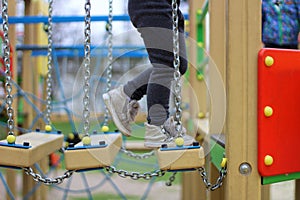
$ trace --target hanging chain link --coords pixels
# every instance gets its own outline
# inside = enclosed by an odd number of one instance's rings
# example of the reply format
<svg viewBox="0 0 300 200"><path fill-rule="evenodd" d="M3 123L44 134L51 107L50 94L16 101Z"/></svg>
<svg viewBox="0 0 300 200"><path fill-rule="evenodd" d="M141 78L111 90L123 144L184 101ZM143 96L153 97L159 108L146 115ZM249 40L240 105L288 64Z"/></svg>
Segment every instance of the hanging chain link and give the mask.
<svg viewBox="0 0 300 200"><path fill-rule="evenodd" d="M108 20L106 28L108 32L108 65L106 74L107 78L106 92L109 92L111 88L112 70L113 54L113 45L112 40L113 36L112 31L113 10L113 0L109 0L109 9ZM108 125L109 111L107 107L105 109L104 121L104 125L106 126Z"/></svg>
<svg viewBox="0 0 300 200"><path fill-rule="evenodd" d="M172 186L172 184L175 180L177 172L173 172L173 173L169 178L168 182L166 182L166 186Z"/></svg>
<svg viewBox="0 0 300 200"><path fill-rule="evenodd" d="M174 89L175 106L176 110L174 118L176 123L176 130L181 134L178 136L182 136L182 124L181 119L182 115L181 102L182 102L181 95L181 85L180 80L181 76L179 68L180 68L179 46L179 39L178 18L178 7L177 0L172 0L172 9L173 29L173 53L174 57L173 64L175 70L174 74L174 78L175 82Z"/></svg>
<svg viewBox="0 0 300 200"><path fill-rule="evenodd" d="M27 175L32 176L34 181L44 183L42 184L49 185L59 184L61 183L66 179L70 178L73 174L74 171L73 170L69 170L64 173L64 175L53 178L46 178L42 176L41 175L34 172L32 168L28 167L24 168L23 169Z"/></svg>
<svg viewBox="0 0 300 200"><path fill-rule="evenodd" d="M84 104L83 113L84 124L83 126L84 130L84 134L85 136L89 136L89 131L90 125L89 121L90 113L90 107L89 109L90 103L89 95L90 91L90 65L91 59L90 61L90 56L91 46L90 48L91 42L91 18L90 14L91 6L90 0L86 0L85 7L85 21L84 34L85 38L84 45L84 84L83 91L84 89L83 106Z"/></svg>
<svg viewBox="0 0 300 200"><path fill-rule="evenodd" d="M225 166L226 167L222 167L219 172L219 177L217 178L216 183L212 185L213 184L209 182L207 174L204 167L202 167L198 168L198 170L203 181L207 189L208 190L213 191L221 187L223 183L224 178L226 177L227 171L227 167Z"/></svg>
<svg viewBox="0 0 300 200"><path fill-rule="evenodd" d="M111 166L109 166L105 168L108 173L113 174L118 174L120 177L125 178L129 177L134 180L144 179L145 180L149 180L154 177L161 177L165 175L165 171L161 170L156 170L152 172L147 172L143 173L137 172L129 172L125 170L119 169L118 171L115 167Z"/></svg>
<svg viewBox="0 0 300 200"><path fill-rule="evenodd" d="M51 117L50 119L52 107L51 103L52 99L51 100L52 88L52 42L53 44L52 37L52 18L53 4L53 0L49 0L48 11L48 25L47 29L48 41L47 55L48 61L47 65L48 69L47 76L47 90L46 88L47 93L46 102L47 102L46 109L46 116L47 124L50 125L51 123Z"/></svg>
<svg viewBox="0 0 300 200"><path fill-rule="evenodd" d="M125 147L121 147L120 151L122 152L128 156L134 158L138 160L146 159L150 157L155 155L155 151L153 149L153 151L141 154L137 154L131 151L127 150L126 149Z"/></svg>
<svg viewBox="0 0 300 200"><path fill-rule="evenodd" d="M11 73L10 52L9 32L8 17L8 4L7 0L3 0L2 3L2 14L3 24L2 22L3 28L4 38L3 45L5 72L6 80L5 85L6 93L7 93L6 97L7 111L8 119L7 123L8 131L8 135L14 135L13 128L14 130L14 111L12 106L13 102L12 90L11 79Z"/></svg>

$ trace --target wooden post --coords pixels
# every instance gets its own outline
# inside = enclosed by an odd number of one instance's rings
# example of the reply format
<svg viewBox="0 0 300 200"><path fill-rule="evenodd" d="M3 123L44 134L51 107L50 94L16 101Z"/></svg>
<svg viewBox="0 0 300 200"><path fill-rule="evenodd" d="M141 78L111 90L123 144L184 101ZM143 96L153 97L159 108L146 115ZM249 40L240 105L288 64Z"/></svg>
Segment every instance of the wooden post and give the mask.
<svg viewBox="0 0 300 200"><path fill-rule="evenodd" d="M35 73L35 69L32 61L31 60L31 51L25 51L23 52L22 69L22 82L21 86L24 91L36 94L34 88L34 84L33 82ZM34 25L30 24L26 24L24 27L24 44L33 44L35 36ZM27 175L24 172L23 177L23 196L25 196L33 188L35 183L32 178ZM23 111L26 115L27 116L24 121L24 125L23 123L24 128L29 128L33 120L34 113L33 109L29 106L24 106L24 111ZM26 16L34 15L34 8L35 4L33 1L29 0L24 0L25 5L25 9L24 14ZM37 195L33 195L33 196L28 199L30 200L35 200Z"/></svg>
<svg viewBox="0 0 300 200"><path fill-rule="evenodd" d="M190 103L189 118L193 120L193 119L197 118L199 112L203 112L205 114L207 111L207 94L206 96L207 90L205 81L201 81L197 80L197 75L196 66L189 65L190 75L189 80L192 87L193 91L190 91L192 97L189 99ZM193 172L183 173L182 195L182 199L206 199L206 190L198 171ZM204 0L190 0L189 3L189 35L194 44L190 44L189 53L189 62L193 64L197 63L197 50L195 44L197 40L197 18L196 20L198 10L202 8L202 3L203 5ZM196 100L193 93L194 91L196 95ZM191 130L194 132L197 130Z"/></svg>
<svg viewBox="0 0 300 200"><path fill-rule="evenodd" d="M261 36L261 0L227 0L227 37L226 79L227 103L227 112L225 133L226 135L226 155L228 159L228 173L226 178L225 193L225 199L231 200L238 199L261 199L261 188L260 177L257 168L257 116L256 112L257 108L257 54L260 48ZM243 175L239 169L242 163L250 164L251 170L249 174ZM245 164L244 172L250 170Z"/></svg>
<svg viewBox="0 0 300 200"><path fill-rule="evenodd" d="M210 39L210 50L209 71L208 69L209 77L209 91L214 91L214 97L212 100L212 104L210 112L209 127L209 132L212 134L224 134L223 130L224 122L226 116L225 110L226 106L223 101L227 98L221 95L224 94L224 87L220 87L218 87L216 80L219 80L219 82L222 82L225 87L226 55L226 31L225 33L226 25L226 1L210 0L209 3L209 13L210 25L209 29ZM221 188L210 193L210 199L217 200L224 200L224 190L225 184ZM213 184L219 176L219 172L217 168L210 162L210 180Z"/></svg>

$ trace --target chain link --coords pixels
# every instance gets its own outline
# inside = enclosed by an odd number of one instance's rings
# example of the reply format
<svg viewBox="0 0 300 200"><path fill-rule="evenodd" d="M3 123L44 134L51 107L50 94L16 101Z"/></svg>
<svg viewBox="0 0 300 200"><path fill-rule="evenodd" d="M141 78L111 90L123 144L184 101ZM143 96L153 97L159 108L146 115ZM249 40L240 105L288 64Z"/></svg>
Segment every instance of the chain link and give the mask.
<svg viewBox="0 0 300 200"><path fill-rule="evenodd" d="M50 119L52 107L51 104L52 98L51 100L52 88L52 42L53 44L52 37L52 18L53 4L53 0L49 0L48 11L48 24L47 28L48 42L47 56L48 60L47 67L48 67L47 78L47 90L46 88L47 93L46 102L47 102L46 109L46 116L47 124L50 125L51 123L51 117Z"/></svg>
<svg viewBox="0 0 300 200"><path fill-rule="evenodd" d="M176 110L174 118L176 123L176 130L181 134L178 136L182 136L182 125L181 118L182 114L181 103L182 102L181 95L181 85L180 80L181 76L179 68L180 68L179 46L179 39L178 18L178 7L177 0L172 0L172 9L173 29L173 56L174 54L173 65L175 70L174 75L175 84L174 87L174 94L175 106Z"/></svg>
<svg viewBox="0 0 300 200"><path fill-rule="evenodd" d="M44 183L42 184L49 185L60 184L66 179L70 178L73 174L74 171L73 170L69 170L64 173L64 175L53 178L48 178L44 177L41 175L34 172L32 168L28 167L24 168L23 169L27 175L32 176L34 181Z"/></svg>
<svg viewBox="0 0 300 200"><path fill-rule="evenodd" d="M106 74L107 78L106 92L109 92L111 88L112 70L113 54L113 49L112 36L113 38L112 29L113 11L113 0L109 0L109 9L108 20L106 28L108 32L108 65ZM109 111L107 107L105 109L104 121L104 125L108 126Z"/></svg>
<svg viewBox="0 0 300 200"><path fill-rule="evenodd" d="M89 120L90 114L90 107L89 109L90 103L89 95L90 91L90 56L91 46L90 48L91 42L91 18L90 14L91 6L90 0L86 0L85 7L85 21L84 34L85 38L84 45L84 84L83 91L84 89L83 106L84 104L83 112L84 126L83 124L84 131L84 135L89 136L89 132L90 124Z"/></svg>
<svg viewBox="0 0 300 200"><path fill-rule="evenodd" d="M166 186L172 186L172 184L175 180L177 172L173 172L173 174L169 177L169 181L167 183L166 181Z"/></svg>
<svg viewBox="0 0 300 200"><path fill-rule="evenodd" d="M226 167L222 167L219 172L219 177L217 178L216 183L212 185L213 184L209 182L207 174L204 167L202 167L198 168L198 170L203 181L207 189L208 190L213 191L221 187L223 183L224 178L226 177L227 171L227 167L225 166Z"/></svg>
<svg viewBox="0 0 300 200"><path fill-rule="evenodd" d="M126 148L125 147L121 147L120 151L124 153L128 156L134 158L138 160L146 159L150 157L155 155L155 151L153 149L153 151L142 154L138 154L131 152L133 151L126 150Z"/></svg>
<svg viewBox="0 0 300 200"><path fill-rule="evenodd" d="M125 170L119 169L118 171L115 167L111 166L109 166L105 168L108 173L113 174L118 174L120 177L125 178L129 177L134 180L144 179L145 180L149 180L154 177L161 177L165 175L165 171L161 170L156 170L152 172L147 172L143 173L137 172L129 172Z"/></svg>
<svg viewBox="0 0 300 200"><path fill-rule="evenodd" d="M3 24L2 22L3 28L4 37L3 46L4 59L5 71L6 80L5 84L6 94L7 92L6 98L8 121L7 120L8 131L8 135L14 135L13 128L14 130L14 121L13 119L14 115L14 111L12 106L13 102L12 92L11 77L11 73L10 52L10 46L9 35L8 14L8 4L7 0L3 0L2 3L2 12Z"/></svg>

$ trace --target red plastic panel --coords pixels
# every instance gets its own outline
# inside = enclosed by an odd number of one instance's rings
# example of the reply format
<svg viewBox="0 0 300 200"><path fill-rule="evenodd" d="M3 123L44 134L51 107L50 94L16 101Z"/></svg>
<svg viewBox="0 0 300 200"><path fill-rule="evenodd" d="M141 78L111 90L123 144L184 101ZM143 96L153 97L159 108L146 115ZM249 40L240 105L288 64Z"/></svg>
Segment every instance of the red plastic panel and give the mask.
<svg viewBox="0 0 300 200"><path fill-rule="evenodd" d="M263 49L259 52L258 59L258 169L261 176L270 176L295 172L300 172L300 51L294 50Z"/></svg>

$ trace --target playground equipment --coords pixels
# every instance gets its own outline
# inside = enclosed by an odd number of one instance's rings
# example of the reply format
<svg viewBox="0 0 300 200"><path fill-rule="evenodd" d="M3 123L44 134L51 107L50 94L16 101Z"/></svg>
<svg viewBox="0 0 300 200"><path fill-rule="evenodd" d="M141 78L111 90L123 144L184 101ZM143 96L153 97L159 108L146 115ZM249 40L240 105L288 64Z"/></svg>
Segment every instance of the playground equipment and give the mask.
<svg viewBox="0 0 300 200"><path fill-rule="evenodd" d="M257 118L259 114L264 120L265 116L262 112L257 112L258 101L257 96L257 61L258 53L261 49L260 32L260 1L233 0L229 1L224 1L210 0L209 5L210 25L210 53L223 78L226 90L227 109L226 114L226 123L223 132L225 137L212 139L219 145L219 151L211 153L212 160L218 167L224 151L228 160L227 168L228 172L223 187L209 194L211 199L267 199L269 195L264 194L269 192L262 191L261 182L262 176L265 184L277 181L280 179L265 182L266 179L274 176L267 174L260 174L258 166L259 161L263 168L267 169L264 173L269 173L268 169L271 169L277 165L278 157L268 153L273 159L273 164L266 168L264 161L266 154L261 154L258 160L258 148L264 148L264 151L271 151L273 147L265 146L259 146L257 131L258 125ZM277 173L289 172L287 177L291 179L297 178L297 168L293 170L285 169ZM186 194L187 199L200 198L206 198L204 193ZM219 172L213 165L211 168L211 177L215 178L219 177ZM188 190L196 185L196 179L192 179L184 187ZM273 116L267 118L268 122L274 119L276 113L279 108L269 105L273 110ZM280 153L295 154L299 149L293 148L293 153L289 152L290 146ZM210 133L218 133L213 126L208 128ZM215 75L209 71L210 80L214 80ZM192 1L191 4L197 4L196 8L201 8L196 1ZM215 82L211 81L208 87L214 87ZM280 180L287 175L277 175L276 169L275 177L281 176ZM263 68L265 68L264 57L260 57L262 61ZM280 142L280 148L284 141L276 141L281 138L276 138L275 142ZM267 163L272 163L270 157L267 157ZM275 62L277 61L277 56L272 56ZM273 69L274 65L269 68L269 71ZM117 171L114 167L110 171ZM261 141L267 141L267 137ZM296 160L288 160L292 163ZM285 165L290 168L292 165ZM219 105L213 103L215 107Z"/></svg>
<svg viewBox="0 0 300 200"><path fill-rule="evenodd" d="M105 134L104 137L114 138L111 140L106 140L103 144L103 136L99 137L94 135L90 136L89 133L89 86L90 32L90 16L89 12L90 4L88 0L85 6L87 15L85 19L85 60L84 65L85 71L84 96L84 110L83 114L84 124L84 137L81 143L69 148L65 151L66 163L67 172L62 176L53 179L46 177L42 177L33 171L30 166L40 159L61 148L62 140L63 136L59 134L52 134L50 114L51 112L51 92L52 88L51 81L51 61L52 63L51 52L52 47L51 38L52 31L51 28L52 17L51 19L51 9L52 1L49 2L48 33L48 54L47 97L45 135L50 137L45 140L38 137L43 137L42 131L38 131L14 138L13 111L11 107L12 99L11 96L11 90L8 90L8 98L11 98L8 104L10 114L9 125L9 135L6 141L3 141L1 148L3 154L9 155L8 148L16 148L14 156L21 154L25 158L31 158L24 161L16 162L8 162L4 159L9 159L9 157L3 157L3 162L1 159L1 165L19 167L23 168L27 174L33 176L36 181L48 184L56 184L71 176L74 170L84 170L94 168L105 167L109 173L116 173L123 176L132 177L137 179L141 178L148 179L157 176L164 176L165 170L198 169L203 172L204 157L203 148L196 143L191 147L179 146L176 149L164 147L159 149L157 153L161 163L160 170L154 173L137 174L129 172L122 174L121 170L117 170L111 165L114 155L119 151L121 140L119 133L111 134ZM175 118L179 131L181 128L181 107L180 88L179 58L177 18L177 2L173 1L174 37L173 40L175 45L173 54L175 58L174 65L176 72L174 77L176 84L175 88L176 94L175 98L176 112ZM8 39L8 29L7 2L4 0L3 19L5 38L5 55L9 55L7 52L9 42ZM98 163L101 158L96 159L89 157L95 149L97 155L101 154L104 158L108 154L108 162L104 162L103 166ZM202 172L202 176L206 181L207 187L212 190L222 186L220 182L212 187L208 184L206 174ZM9 63L6 62L7 85L10 87L10 70ZM39 142L30 139L33 137L37 138ZM83 159L87 158L87 160L78 160L78 157ZM175 161L168 158L175 157ZM111 60L111 50L109 56ZM95 141L99 142L100 139L100 143L96 144ZM49 140L52 137L56 139Z"/></svg>

